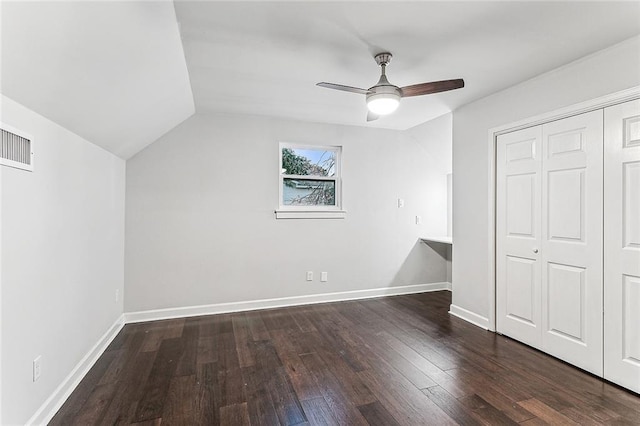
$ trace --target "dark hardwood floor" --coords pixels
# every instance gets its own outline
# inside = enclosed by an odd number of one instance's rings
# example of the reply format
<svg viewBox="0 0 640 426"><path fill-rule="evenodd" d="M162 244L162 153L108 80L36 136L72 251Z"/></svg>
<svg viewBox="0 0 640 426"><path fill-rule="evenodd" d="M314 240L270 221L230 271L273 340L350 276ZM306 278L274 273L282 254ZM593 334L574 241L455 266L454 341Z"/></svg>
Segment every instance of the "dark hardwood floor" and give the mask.
<svg viewBox="0 0 640 426"><path fill-rule="evenodd" d="M521 424L526 425L557 424L640 424L640 397L601 380L514 341L480 329L449 315L450 292L434 292L414 295L162 321L126 325L50 423L54 425L130 424L151 425L274 425L283 424L360 425Z"/></svg>

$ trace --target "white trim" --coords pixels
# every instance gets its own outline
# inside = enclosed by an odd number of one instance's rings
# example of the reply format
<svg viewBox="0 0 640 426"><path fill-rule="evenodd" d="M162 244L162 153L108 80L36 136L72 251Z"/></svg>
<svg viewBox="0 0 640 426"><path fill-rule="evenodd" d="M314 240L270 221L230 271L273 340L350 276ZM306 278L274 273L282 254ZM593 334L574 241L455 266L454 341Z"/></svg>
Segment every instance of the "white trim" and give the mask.
<svg viewBox="0 0 640 426"><path fill-rule="evenodd" d="M489 307L488 329L496 332L496 276L495 265L496 261L495 254L496 247L495 234L496 230L495 217L496 192L495 188L496 182L496 163L495 159L496 147L496 139L499 135L569 117L604 108L636 99L640 99L640 85L594 99L565 107L553 111L489 129L488 134L488 141L489 147L488 154L489 158L488 179L489 184L488 241L489 287L488 291Z"/></svg>
<svg viewBox="0 0 640 426"><path fill-rule="evenodd" d="M558 109L504 125L490 129L490 134L492 133L496 136L501 134L508 133L526 128L535 126L589 112L640 98L640 86L636 86L631 88L620 91L594 99L582 102Z"/></svg>
<svg viewBox="0 0 640 426"><path fill-rule="evenodd" d="M451 303L449 313L450 314L464 320L481 328L489 331L489 319L485 317L481 316L470 311L455 305Z"/></svg>
<svg viewBox="0 0 640 426"><path fill-rule="evenodd" d="M329 210L321 211L299 210L275 210L276 219L345 219L347 211L342 210Z"/></svg>
<svg viewBox="0 0 640 426"><path fill-rule="evenodd" d="M44 425L48 423L63 405L71 394L77 387L80 382L86 375L106 349L125 325L125 317L123 313L116 321L80 361L63 381L35 413L26 423L28 425Z"/></svg>
<svg viewBox="0 0 640 426"><path fill-rule="evenodd" d="M215 314L238 312L255 310L333 302L399 295L445 290L451 290L451 284L447 282L434 283L394 287L388 287L373 289L309 295L238 302L223 303L206 305L151 310L125 313L126 324L131 323Z"/></svg>

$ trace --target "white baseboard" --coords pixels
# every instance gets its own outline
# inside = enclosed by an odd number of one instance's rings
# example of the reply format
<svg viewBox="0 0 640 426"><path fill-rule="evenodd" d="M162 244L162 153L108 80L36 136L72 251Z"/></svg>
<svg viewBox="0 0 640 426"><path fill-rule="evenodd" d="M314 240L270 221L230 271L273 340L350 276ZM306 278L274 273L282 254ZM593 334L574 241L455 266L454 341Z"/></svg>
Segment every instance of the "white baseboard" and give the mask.
<svg viewBox="0 0 640 426"><path fill-rule="evenodd" d="M121 315L109 329L88 352L50 396L27 422L26 425L46 425L53 417L89 371L123 327L125 323L124 315Z"/></svg>
<svg viewBox="0 0 640 426"><path fill-rule="evenodd" d="M489 328L489 319L453 304L451 303L449 313L468 322L486 330L490 329Z"/></svg>
<svg viewBox="0 0 640 426"><path fill-rule="evenodd" d="M389 296L444 290L451 290L451 283L445 282L434 283L373 289L310 295L248 301L162 309L125 313L125 322L130 323L177 318L246 311L313 304Z"/></svg>

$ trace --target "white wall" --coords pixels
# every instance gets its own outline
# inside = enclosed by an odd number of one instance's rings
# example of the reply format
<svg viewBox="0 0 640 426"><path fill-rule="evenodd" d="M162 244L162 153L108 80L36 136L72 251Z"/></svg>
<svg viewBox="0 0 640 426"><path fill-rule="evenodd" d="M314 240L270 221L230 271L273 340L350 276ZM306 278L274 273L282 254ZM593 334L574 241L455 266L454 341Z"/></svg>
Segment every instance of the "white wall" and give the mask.
<svg viewBox="0 0 640 426"><path fill-rule="evenodd" d="M445 220L444 224L439 221L433 232L424 236L450 236L452 223L451 184L452 161L453 117L452 113L448 113L430 121L407 130L404 134L420 145L423 150L425 160L425 167L436 167L430 172L428 190L423 193L428 198L430 206L438 212L437 220ZM432 258L428 259L428 266L445 262L445 282L452 283L452 247L439 244L431 244L431 247L437 249L441 257L440 260Z"/></svg>
<svg viewBox="0 0 640 426"><path fill-rule="evenodd" d="M260 117L225 115L196 115L132 158L127 161L125 288L125 308L127 312L378 288L445 281L446 267L439 254L417 240L421 234L446 234L446 174L450 163L451 117L447 116L410 133L355 127L305 123ZM314 144L337 144L343 146L343 191L347 219L275 220L274 212L278 205L278 145L280 141ZM311 283L305 281L306 270L315 271L316 279ZM328 271L329 282L319 283L320 271ZM397 209L397 198L405 198L405 208ZM415 215L422 215L423 225L415 225Z"/></svg>
<svg viewBox="0 0 640 426"><path fill-rule="evenodd" d="M421 196L427 197L432 214L432 220L438 220L433 229L439 232L438 236L448 235L448 202L447 175L452 172L452 163L453 115L449 113L430 121L414 127L403 132L403 136L408 137L422 149L420 156L423 161L423 166L431 169L424 189L420 192Z"/></svg>
<svg viewBox="0 0 640 426"><path fill-rule="evenodd" d="M489 129L635 86L640 85L640 40L639 36L493 95L467 105L455 111L453 117L453 236L455 243L453 254L453 304L485 319L489 318L489 288L495 284L489 281L488 247L489 241L488 213L490 208L489 195L489 158L488 133Z"/></svg>
<svg viewBox="0 0 640 426"><path fill-rule="evenodd" d="M124 225L124 191L125 165L124 161L2 95L0 121L26 132L34 138L35 154L33 173L0 166L1 200L1 259L2 413L1 424L24 424L56 389L72 370L123 313L122 301L115 303L115 289L123 293ZM42 355L42 372L39 381L32 383L32 359Z"/></svg>

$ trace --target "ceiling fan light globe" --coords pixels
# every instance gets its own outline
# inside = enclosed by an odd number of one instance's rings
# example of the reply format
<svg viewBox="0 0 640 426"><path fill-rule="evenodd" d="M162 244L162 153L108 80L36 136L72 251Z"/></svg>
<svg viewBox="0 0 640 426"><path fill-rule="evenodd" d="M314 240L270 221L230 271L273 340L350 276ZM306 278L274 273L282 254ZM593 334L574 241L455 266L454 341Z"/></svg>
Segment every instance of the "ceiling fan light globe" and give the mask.
<svg viewBox="0 0 640 426"><path fill-rule="evenodd" d="M380 115L386 115L391 113L395 111L399 106L400 96L394 93L380 93L378 94L374 94L367 97L367 104L369 111L375 114Z"/></svg>

